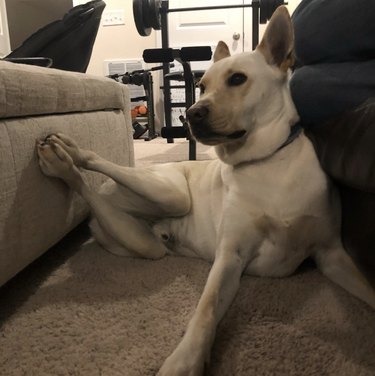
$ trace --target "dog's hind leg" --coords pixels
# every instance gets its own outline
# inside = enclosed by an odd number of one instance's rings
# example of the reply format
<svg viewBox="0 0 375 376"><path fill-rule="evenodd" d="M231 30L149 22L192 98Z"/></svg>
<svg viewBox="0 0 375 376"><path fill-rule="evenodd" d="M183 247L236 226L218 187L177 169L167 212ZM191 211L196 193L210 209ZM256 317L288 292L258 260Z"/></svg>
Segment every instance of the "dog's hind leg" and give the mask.
<svg viewBox="0 0 375 376"><path fill-rule="evenodd" d="M118 242L103 229L95 217L93 217L90 221L89 225L91 233L94 238L103 248L112 253L118 256L125 257L134 257L134 253L128 250Z"/></svg>
<svg viewBox="0 0 375 376"><path fill-rule="evenodd" d="M45 175L61 178L73 189L79 193L86 201L89 205L95 217L103 230L121 246L139 256L147 258L159 258L165 255L167 249L162 241L153 234L149 226L145 221L118 208L104 195L94 191L88 186L79 170L74 164L72 159L60 145L52 143L45 143L39 142L37 145L40 166Z"/></svg>
<svg viewBox="0 0 375 376"><path fill-rule="evenodd" d="M375 291L367 280L354 263L351 258L342 247L340 242L333 247L319 251L313 256L320 271L331 280L345 289L349 292L367 303L375 309Z"/></svg>

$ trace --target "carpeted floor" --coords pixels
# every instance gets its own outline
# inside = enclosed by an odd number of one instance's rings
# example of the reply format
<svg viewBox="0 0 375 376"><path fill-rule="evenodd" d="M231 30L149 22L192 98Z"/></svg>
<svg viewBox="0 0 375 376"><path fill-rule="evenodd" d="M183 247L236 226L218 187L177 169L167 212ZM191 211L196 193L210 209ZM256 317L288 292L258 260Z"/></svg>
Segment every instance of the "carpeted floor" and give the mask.
<svg viewBox="0 0 375 376"><path fill-rule="evenodd" d="M135 157L137 166L143 166L153 164L187 160L189 156L188 143L185 139L175 139L175 143L167 143L165 139L161 138L157 138L149 142L142 140L135 140L134 144L135 146ZM197 144L197 152L196 154L197 160L203 160L215 158L216 156L213 148L201 144Z"/></svg>
<svg viewBox="0 0 375 376"><path fill-rule="evenodd" d="M154 375L166 357L177 344L200 296L210 265L203 261L176 257L169 257L155 261L120 258L107 253L91 240L85 222L57 245L6 285L0 288L0 376L36 375L143 376ZM243 277L240 291L227 314L219 326L207 376L311 375L375 376L375 312L365 305L320 275L311 264L305 263L293 277L285 279L272 279ZM152 163L156 160L186 159L187 144L165 144L156 139L150 143L136 142L137 165ZM210 158L212 153L204 148L199 150L199 158Z"/></svg>

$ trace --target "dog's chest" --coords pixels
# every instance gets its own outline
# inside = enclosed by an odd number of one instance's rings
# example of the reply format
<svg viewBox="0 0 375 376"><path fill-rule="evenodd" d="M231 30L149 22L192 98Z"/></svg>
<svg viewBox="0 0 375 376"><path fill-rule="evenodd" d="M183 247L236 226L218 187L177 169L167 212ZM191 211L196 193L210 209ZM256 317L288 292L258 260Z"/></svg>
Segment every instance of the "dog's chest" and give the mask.
<svg viewBox="0 0 375 376"><path fill-rule="evenodd" d="M257 254L257 258L253 260L252 274L270 275L289 274L304 259L321 231L318 227L325 226L324 218L327 214L328 208L326 189L326 180L317 163L306 160L294 161L281 158L268 164L244 165L234 168L223 164L219 161L203 171L195 171L188 177L192 201L192 208L189 214L181 218L166 219L158 224L169 234L168 245L173 253L199 257L212 261L219 244L223 236L230 237L246 252ZM254 243L258 242L254 251Z"/></svg>

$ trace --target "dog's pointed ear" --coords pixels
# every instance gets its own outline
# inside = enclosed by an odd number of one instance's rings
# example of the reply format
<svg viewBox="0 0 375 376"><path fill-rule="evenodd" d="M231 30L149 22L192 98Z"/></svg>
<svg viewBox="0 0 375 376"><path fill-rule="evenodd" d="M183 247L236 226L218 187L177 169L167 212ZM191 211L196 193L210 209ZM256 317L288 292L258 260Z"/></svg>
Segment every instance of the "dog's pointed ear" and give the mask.
<svg viewBox="0 0 375 376"><path fill-rule="evenodd" d="M215 50L213 58L213 61L216 62L226 57L228 57L230 56L230 52L228 47L226 43L222 41L219 41Z"/></svg>
<svg viewBox="0 0 375 376"><path fill-rule="evenodd" d="M293 27L289 13L285 6L280 6L275 11L270 20L260 44L258 45L257 50L262 53L269 64L278 66L281 70L286 72L289 68L293 66L295 60L294 51L294 34Z"/></svg>

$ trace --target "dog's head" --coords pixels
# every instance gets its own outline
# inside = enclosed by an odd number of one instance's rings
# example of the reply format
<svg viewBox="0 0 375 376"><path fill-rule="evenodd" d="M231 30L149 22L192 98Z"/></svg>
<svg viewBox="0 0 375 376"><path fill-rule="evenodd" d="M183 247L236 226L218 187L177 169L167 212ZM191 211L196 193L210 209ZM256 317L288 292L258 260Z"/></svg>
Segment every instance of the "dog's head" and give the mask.
<svg viewBox="0 0 375 376"><path fill-rule="evenodd" d="M214 63L207 71L200 82L201 95L200 100L187 110L187 116L192 133L196 140L204 144L215 145L219 157L228 164L234 164L263 157L278 147L287 139L291 126L297 121L298 117L288 89L288 71L294 62L294 35L289 13L283 5L277 9L269 22L263 38L261 42L255 51L230 56L229 50L225 42L219 42L214 54Z"/></svg>

